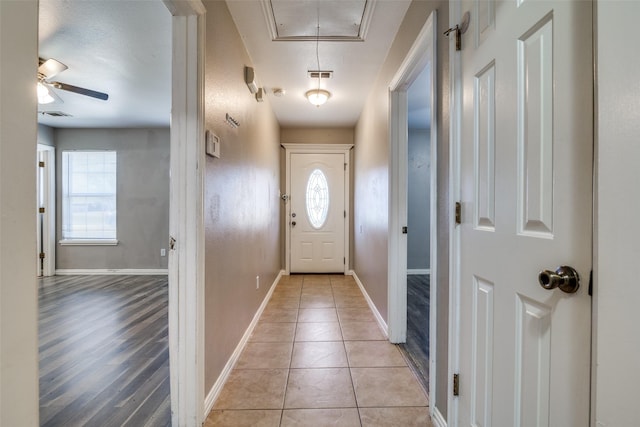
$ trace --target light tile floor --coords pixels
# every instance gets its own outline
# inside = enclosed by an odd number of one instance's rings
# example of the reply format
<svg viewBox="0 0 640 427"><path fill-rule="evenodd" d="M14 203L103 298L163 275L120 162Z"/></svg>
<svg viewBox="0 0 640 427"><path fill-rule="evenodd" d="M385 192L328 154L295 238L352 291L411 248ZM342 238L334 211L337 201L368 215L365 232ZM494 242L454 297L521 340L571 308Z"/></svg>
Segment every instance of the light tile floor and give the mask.
<svg viewBox="0 0 640 427"><path fill-rule="evenodd" d="M293 275L283 277L278 284L261 318L205 423L205 427L220 426L238 427L249 426L271 427L286 426L342 426L346 427L411 426L431 427L428 411L428 400L397 347L385 340L361 292L351 276L329 275Z"/></svg>

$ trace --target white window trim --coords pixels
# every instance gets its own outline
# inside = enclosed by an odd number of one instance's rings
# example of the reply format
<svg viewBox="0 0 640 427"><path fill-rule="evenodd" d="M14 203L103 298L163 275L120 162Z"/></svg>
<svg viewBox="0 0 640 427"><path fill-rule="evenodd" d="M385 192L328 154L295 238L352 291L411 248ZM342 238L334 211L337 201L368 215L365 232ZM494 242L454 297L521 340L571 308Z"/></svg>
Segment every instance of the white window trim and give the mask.
<svg viewBox="0 0 640 427"><path fill-rule="evenodd" d="M118 244L118 239L64 239L59 241L59 244L64 246L66 245L89 246L114 246Z"/></svg>

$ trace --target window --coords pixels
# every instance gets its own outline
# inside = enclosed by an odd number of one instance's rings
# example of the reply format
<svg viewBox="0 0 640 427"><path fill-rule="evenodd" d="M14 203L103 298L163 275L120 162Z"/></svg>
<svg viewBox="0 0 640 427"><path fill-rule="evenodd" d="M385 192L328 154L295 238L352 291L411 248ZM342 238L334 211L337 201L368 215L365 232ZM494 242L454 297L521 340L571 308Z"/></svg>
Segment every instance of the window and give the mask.
<svg viewBox="0 0 640 427"><path fill-rule="evenodd" d="M325 223L327 218L329 205L329 194L328 183L325 174L319 169L315 169L311 174L307 183L306 196L306 208L308 217L311 225L316 229L320 229Z"/></svg>
<svg viewBox="0 0 640 427"><path fill-rule="evenodd" d="M116 244L116 183L117 157L115 151L62 151L62 244Z"/></svg>

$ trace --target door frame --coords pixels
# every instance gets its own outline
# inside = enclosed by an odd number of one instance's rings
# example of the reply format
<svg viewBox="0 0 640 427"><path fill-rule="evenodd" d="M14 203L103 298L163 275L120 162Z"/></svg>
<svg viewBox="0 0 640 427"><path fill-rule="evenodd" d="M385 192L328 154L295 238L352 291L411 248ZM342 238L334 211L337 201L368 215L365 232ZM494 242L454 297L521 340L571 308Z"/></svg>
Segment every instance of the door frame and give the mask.
<svg viewBox="0 0 640 427"><path fill-rule="evenodd" d="M55 147L37 143L37 149L38 161L45 161L45 167L43 184L44 188L44 204L45 212L44 216L42 237L45 256L43 264L42 273L43 277L55 275L56 234L56 181L55 168L56 158ZM40 158L42 152L42 160Z"/></svg>
<svg viewBox="0 0 640 427"><path fill-rule="evenodd" d="M285 194L281 196L285 203L285 274L290 275L291 236L289 224L289 219L291 214L290 210L289 197L291 193L291 186L290 182L291 172L291 154L343 154L345 160L344 192L346 219L344 223L344 252L345 256L344 271L345 276L350 273L350 259L349 255L350 245L350 223L351 215L350 202L351 198L350 193L350 152L354 144L317 144L295 143L282 143L281 145L285 150Z"/></svg>
<svg viewBox="0 0 640 427"><path fill-rule="evenodd" d="M170 184L170 230L169 271L169 337L170 377L172 426L201 425L205 418L204 395L204 213L204 103L205 17L206 10L201 0L162 0L172 15L172 86Z"/></svg>
<svg viewBox="0 0 640 427"><path fill-rule="evenodd" d="M438 277L437 272L437 202L438 198L437 171L438 132L436 95L437 91L437 11L433 11L428 18L391 82L389 86L390 119L389 152L389 197L388 260L388 331L390 343L401 343L406 341L407 309L407 235L402 233L402 227L407 225L408 205L407 177L408 165L408 119L407 90L430 61L432 70L430 83L431 111L431 139L430 154L431 158L430 231L430 337L436 338L437 307L436 303ZM437 339L430 339L430 372L435 373L437 368L436 352ZM436 389L436 374L429 374L429 392L434 393ZM430 410L432 414L436 406L431 405Z"/></svg>

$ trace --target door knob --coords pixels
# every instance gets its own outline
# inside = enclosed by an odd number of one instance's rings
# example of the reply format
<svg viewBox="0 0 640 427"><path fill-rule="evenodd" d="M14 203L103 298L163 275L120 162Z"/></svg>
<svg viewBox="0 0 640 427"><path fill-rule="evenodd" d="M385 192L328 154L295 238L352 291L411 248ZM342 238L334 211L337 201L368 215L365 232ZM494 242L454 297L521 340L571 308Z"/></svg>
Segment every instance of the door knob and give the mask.
<svg viewBox="0 0 640 427"><path fill-rule="evenodd" d="M560 266L554 271L548 270L544 270L540 272L538 277L540 285L545 289L550 290L557 288L567 293L574 293L578 290L580 281L578 273L574 268L567 266Z"/></svg>

